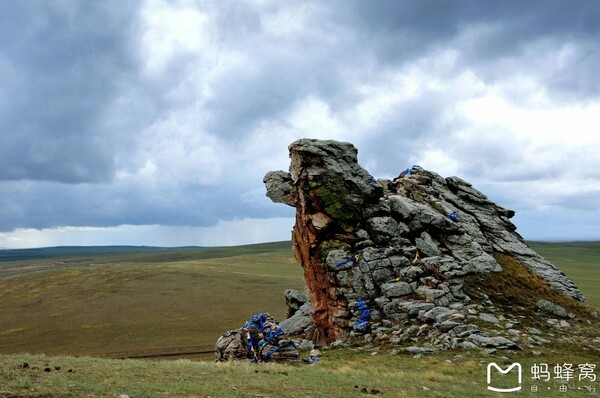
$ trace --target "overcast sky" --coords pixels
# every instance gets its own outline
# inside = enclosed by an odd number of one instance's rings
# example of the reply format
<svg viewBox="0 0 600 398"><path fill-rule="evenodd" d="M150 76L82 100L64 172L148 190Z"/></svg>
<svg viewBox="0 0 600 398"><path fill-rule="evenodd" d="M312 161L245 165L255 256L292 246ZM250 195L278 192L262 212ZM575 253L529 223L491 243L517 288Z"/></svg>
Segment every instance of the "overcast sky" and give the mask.
<svg viewBox="0 0 600 398"><path fill-rule="evenodd" d="M516 210L518 231L530 240L600 239L600 3L596 1L259 1L22 1L0 1L0 248L69 245L141 244L165 246L234 244L289 239L295 210L271 203L264 195L262 178L268 170L288 169L288 144L301 137L338 139L356 144L360 161L374 176L391 178L415 163L446 176L456 175L469 181L500 205Z"/></svg>

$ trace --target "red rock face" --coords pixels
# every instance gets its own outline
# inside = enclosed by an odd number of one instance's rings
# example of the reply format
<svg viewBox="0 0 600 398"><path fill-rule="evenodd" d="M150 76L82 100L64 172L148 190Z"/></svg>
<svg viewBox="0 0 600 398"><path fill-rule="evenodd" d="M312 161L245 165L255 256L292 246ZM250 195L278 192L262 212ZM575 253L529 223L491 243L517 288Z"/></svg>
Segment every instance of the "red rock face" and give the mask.
<svg viewBox="0 0 600 398"><path fill-rule="evenodd" d="M335 292L335 279L328 276L325 266L322 261L320 248L322 240L321 233L315 226L314 220L311 216L317 210L318 204L313 201L310 195L305 195L303 179L298 180L298 201L296 205L296 222L292 234L293 247L296 260L302 265L307 286L310 300L314 308L313 318L315 326L315 334L312 341L320 345L327 344L344 337L347 324L334 323L333 312L336 308L347 308L347 301L343 298L337 299Z"/></svg>
<svg viewBox="0 0 600 398"><path fill-rule="evenodd" d="M277 180L279 185L276 189L280 197L271 199L296 207L296 222L292 235L295 258L302 266L310 300L314 308L315 335L312 339L319 344L328 344L338 339L345 338L349 329L349 317L339 317L340 314L348 314L348 300L343 295L336 293L339 283L334 273L326 268L323 244L336 236L347 235L340 227L340 219L351 223L360 218L360 211L364 200L375 190L366 182L372 177L357 164L356 150L351 144L328 141L305 140L296 142L289 147L291 162L289 176L290 188L282 188L281 182L287 179L279 172ZM350 188L360 186L350 180L357 177L364 184L358 191L359 195L351 194L352 202L344 203Z"/></svg>

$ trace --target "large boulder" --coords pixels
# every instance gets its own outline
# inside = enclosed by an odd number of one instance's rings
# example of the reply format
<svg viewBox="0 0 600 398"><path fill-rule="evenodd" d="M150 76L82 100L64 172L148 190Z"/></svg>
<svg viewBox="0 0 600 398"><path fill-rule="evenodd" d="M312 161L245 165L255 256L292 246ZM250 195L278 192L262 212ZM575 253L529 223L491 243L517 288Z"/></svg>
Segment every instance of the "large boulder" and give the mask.
<svg viewBox="0 0 600 398"><path fill-rule="evenodd" d="M307 329L313 325L312 312L313 314L313 305L309 302L305 302L294 314L294 315L286 319L279 323L279 327L281 327L287 334L292 335L296 335L304 333Z"/></svg>
<svg viewBox="0 0 600 398"><path fill-rule="evenodd" d="M291 318L308 300L308 299L305 293L298 290L292 289L287 289L284 294L286 304L288 308L286 318Z"/></svg>
<svg viewBox="0 0 600 398"><path fill-rule="evenodd" d="M406 170L393 180L377 180L358 163L358 151L351 143L326 140L300 139L288 147L291 160L289 171L268 172L264 179L268 197L275 201L296 207L296 222L292 235L294 255L303 268L310 305L288 296L289 316L280 326L290 333L301 333L308 328L314 328L315 343L331 343L357 333L355 325L376 322L395 322L410 319L423 325L422 335L431 328L433 338L448 347L456 347L460 340L468 346L511 348L511 344L501 339L480 337L467 341L452 334L475 309L467 307L473 298L465 290L465 282L474 277L501 272L500 258L507 257L517 260L519 267L528 269L560 292L580 301L586 301L581 292L560 270L529 248L510 220L515 213L496 204L466 181L457 177L446 178L417 166ZM563 313L555 306L541 305L540 310L559 316ZM374 337L367 333L366 340Z"/></svg>

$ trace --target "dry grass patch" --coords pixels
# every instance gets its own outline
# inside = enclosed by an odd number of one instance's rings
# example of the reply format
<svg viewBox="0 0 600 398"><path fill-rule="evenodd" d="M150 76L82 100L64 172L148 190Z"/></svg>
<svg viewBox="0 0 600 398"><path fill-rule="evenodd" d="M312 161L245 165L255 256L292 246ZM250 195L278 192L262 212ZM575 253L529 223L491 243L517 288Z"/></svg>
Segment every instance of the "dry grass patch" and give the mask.
<svg viewBox="0 0 600 398"><path fill-rule="evenodd" d="M592 308L558 291L545 280L535 273L527 266L513 257L496 253L495 258L504 270L498 273L478 274L467 277L465 288L467 294L472 294L476 296L480 293L486 293L494 303L500 306L508 307L512 310L520 310L528 315L536 317L536 303L541 299L549 300L563 307L581 318L590 318Z"/></svg>

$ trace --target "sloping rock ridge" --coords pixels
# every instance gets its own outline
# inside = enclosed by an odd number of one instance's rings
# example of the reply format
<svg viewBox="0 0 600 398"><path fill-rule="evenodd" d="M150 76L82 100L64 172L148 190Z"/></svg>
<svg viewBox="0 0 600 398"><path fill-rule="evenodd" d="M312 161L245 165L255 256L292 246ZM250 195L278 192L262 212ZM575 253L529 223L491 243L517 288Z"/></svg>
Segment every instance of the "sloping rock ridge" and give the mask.
<svg viewBox="0 0 600 398"><path fill-rule="evenodd" d="M457 177L446 178L417 166L406 170L393 180L376 180L357 162L357 149L349 143L326 140L300 139L289 146L291 162L289 171L271 171L264 178L268 196L275 202L287 204L296 208L296 221L292 234L294 255L303 268L314 322L313 341L328 344L362 332L366 320L384 325L412 318L422 321L422 327L411 327L402 335L417 336L435 324L436 335L454 336L454 345L462 338L462 346L500 347L511 348L514 343L480 334L477 326L464 323L465 314L471 313L470 298L464 289L465 279L471 275L495 273L503 271L495 256L502 255L511 257L528 267L557 290L583 303L586 299L572 281L553 265L529 248L510 219L515 213L494 203L469 183ZM492 316L482 320L494 320Z"/></svg>

